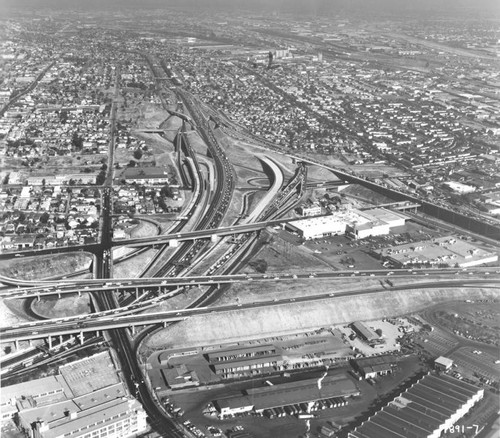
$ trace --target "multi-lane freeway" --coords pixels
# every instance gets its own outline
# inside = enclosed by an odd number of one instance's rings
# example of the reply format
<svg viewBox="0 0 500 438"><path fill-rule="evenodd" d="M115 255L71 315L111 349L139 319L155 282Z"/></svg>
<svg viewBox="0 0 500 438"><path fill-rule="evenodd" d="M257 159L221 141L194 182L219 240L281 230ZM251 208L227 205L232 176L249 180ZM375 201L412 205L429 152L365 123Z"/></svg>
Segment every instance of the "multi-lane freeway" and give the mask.
<svg viewBox="0 0 500 438"><path fill-rule="evenodd" d="M180 321L193 316L247 309L335 298L345 296L382 293L388 292L385 287L368 290L364 289L346 292L329 293L291 298L278 299L242 304L241 303L221 306L192 308L153 313L138 313L126 315L120 315L120 310L118 309L95 314L86 314L74 317L61 318L20 324L0 329L0 336L3 342L9 342L94 331L107 330L125 327L140 326L155 324L163 324ZM429 288L488 287L498 288L500 284L500 278L466 279L458 278L439 281L435 280L394 286L390 290L405 290ZM153 307L155 303L154 299L147 303L147 306L142 306L142 311L147 307Z"/></svg>
<svg viewBox="0 0 500 438"><path fill-rule="evenodd" d="M306 273L238 274L159 278L133 278L116 280L108 279L87 279L79 280L75 279L59 281L55 284L48 284L32 287L0 290L0 297L8 299L23 298L30 298L54 295L61 296L69 294L80 294L84 292L100 293L108 291L127 292L145 289L154 289L159 290L176 287L208 286L246 282L255 282L312 281L323 279L335 280L356 277L374 277L378 278L409 277L417 278L431 276L432 280L441 277L446 279L452 276L458 276L462 279L473 275L500 282L500 270L488 268L475 267L470 269L454 268L406 269L351 270L345 270L328 272Z"/></svg>

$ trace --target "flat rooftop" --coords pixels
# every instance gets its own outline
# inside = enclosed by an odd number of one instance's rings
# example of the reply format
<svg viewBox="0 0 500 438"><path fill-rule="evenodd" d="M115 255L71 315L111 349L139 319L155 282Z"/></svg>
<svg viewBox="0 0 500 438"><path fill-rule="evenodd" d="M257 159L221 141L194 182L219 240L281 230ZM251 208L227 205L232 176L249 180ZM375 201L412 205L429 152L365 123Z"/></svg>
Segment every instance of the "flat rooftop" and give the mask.
<svg viewBox="0 0 500 438"><path fill-rule="evenodd" d="M379 256L390 258L402 264L415 263L445 263L449 265L466 265L471 264L492 258L498 258L497 254L482 249L466 241L457 238L453 236L444 236L446 237L436 238L431 240L416 242L379 249L375 251Z"/></svg>
<svg viewBox="0 0 500 438"><path fill-rule="evenodd" d="M60 373L73 393L75 397L77 397L120 382L119 378L109 353L103 352L90 357L79 360L60 367Z"/></svg>
<svg viewBox="0 0 500 438"><path fill-rule="evenodd" d="M319 385L319 379L310 379L279 384L271 386L256 388L252 388L245 391L243 395L240 395L217 400L217 405L221 408L227 407L231 408L246 407L254 407L255 411L277 407L335 397L346 397L359 393L359 390L353 381L345 375L338 376L326 376L321 381L321 385Z"/></svg>
<svg viewBox="0 0 500 438"><path fill-rule="evenodd" d="M450 377L441 375L427 375L414 385L375 414L348 435L352 438L370 438L400 436L407 438L427 438L432 432L436 430L464 406L466 402L475 396L482 394L484 390Z"/></svg>

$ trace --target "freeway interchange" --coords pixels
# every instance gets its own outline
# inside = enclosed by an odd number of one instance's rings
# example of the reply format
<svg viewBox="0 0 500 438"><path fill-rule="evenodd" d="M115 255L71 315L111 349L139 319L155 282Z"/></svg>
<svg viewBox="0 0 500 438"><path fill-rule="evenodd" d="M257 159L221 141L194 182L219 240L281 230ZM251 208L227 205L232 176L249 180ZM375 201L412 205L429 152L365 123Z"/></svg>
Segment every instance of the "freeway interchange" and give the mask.
<svg viewBox="0 0 500 438"><path fill-rule="evenodd" d="M458 276L462 279L466 276L480 276L487 279L491 273L497 277L500 271L489 268L481 268L477 267L473 269L451 268L414 269L400 269L392 271L387 269L373 270L348 270L329 272L287 274L239 274L194 276L161 278L134 278L115 280L105 279L63 280L56 283L33 287L8 289L0 291L0 297L5 299L36 298L43 296L61 296L70 294L95 293L110 291L137 291L143 289L157 289L161 290L170 287L183 287L208 286L246 282L268 282L325 279L335 279L361 277L391 278L408 277L429 277L434 278L439 275L450 276Z"/></svg>
<svg viewBox="0 0 500 438"><path fill-rule="evenodd" d="M137 313L153 308L158 301L158 297L148 300L139 305L135 304L126 308L105 311L93 314L47 320L40 322L31 322L0 329L0 336L4 342L15 341L103 330L160 324L164 324L181 321L194 316L215 313L242 310L277 305L290 304L348 296L387 292L385 288L334 293L328 293L291 298L267 300L244 304L240 303L221 306L199 307L151 313ZM433 278L426 282L393 286L392 290L408 290L416 288L454 287L500 287L500 278L463 278L439 279ZM303 274L290 277L281 277L261 278L256 281L280 281L294 279L298 280L322 278L332 278L331 274ZM256 278L241 278L241 276L226 276L226 278L219 277L219 282L231 283L241 281L254 281ZM110 287L101 290L108 293L118 287ZM409 276L407 272L398 276L402 277ZM194 283L201 284L208 280L198 281ZM427 278L428 273L421 273ZM336 278L343 278L340 273ZM148 288L156 286L151 283ZM371 271L364 271L361 275ZM379 272L377 276L384 275Z"/></svg>
<svg viewBox="0 0 500 438"><path fill-rule="evenodd" d="M251 257L258 230L296 220L282 217L301 202L307 186L307 166L300 162L292 179L284 182L279 165L269 165L280 187L273 187L264 198L267 205L262 205L258 212L252 212L244 223L222 226L234 196L237 178L235 171L216 135L213 119L205 115L203 105L192 96L178 87L173 87L175 96L190 115L176 109L175 114L184 120L177 137L178 159L181 164L181 152L192 176L193 200L183 213L183 218L167 234L144 238L112 241L112 179L109 172L102 193L101 242L95 245L22 252L26 257L62 251L88 250L94 253L94 278L81 280L75 278L32 282L0 277L1 282L17 287L0 291L0 297L7 299L39 300L47 296L63 297L69 295L91 293L96 309L95 313L23 323L0 329L2 343L47 338L50 346L52 337L78 334L83 341L83 333L104 331L106 337L116 350L119 361L130 388L134 388L134 383L143 381L141 366L136 356L137 340L145 337L151 329L161 324L165 326L203 315L242 312L269 306L292 305L318 300L328 300L346 296L383 293L389 290L408 290L416 288L455 287L500 287L500 272L490 268L458 269L343 270L325 273L249 274L237 274L238 270ZM383 286L370 290L362 289L345 292L333 292L219 306L216 302L223 286L235 283L266 284L275 282L298 282L311 283L328 280L334 285L335 281L345 279L359 281L365 278L377 278ZM144 270L142 277L113 279L113 258L111 252L113 247L122 246L141 248L154 245L161 246L160 251ZM145 385L140 385L136 394L145 407L155 428L170 437L185 436L176 423L165 415ZM211 260L211 267L201 275L192 275L184 262L193 265L208 254L210 249L217 245L219 238L232 235L237 243L223 258ZM161 302L193 286L205 289L202 296L185 309L149 313ZM213 162L213 174L210 178L204 175L187 136L187 124L196 130L208 149ZM157 84L158 94L163 95L165 83L165 67L146 55ZM112 135L108 169L113 169L114 139ZM137 338L131 339L128 328L143 330ZM121 292L128 293L132 299L119 302L117 297ZM346 180L353 179L353 175L341 173ZM392 283L392 278L399 278L397 286ZM1 257L14 257L13 253Z"/></svg>

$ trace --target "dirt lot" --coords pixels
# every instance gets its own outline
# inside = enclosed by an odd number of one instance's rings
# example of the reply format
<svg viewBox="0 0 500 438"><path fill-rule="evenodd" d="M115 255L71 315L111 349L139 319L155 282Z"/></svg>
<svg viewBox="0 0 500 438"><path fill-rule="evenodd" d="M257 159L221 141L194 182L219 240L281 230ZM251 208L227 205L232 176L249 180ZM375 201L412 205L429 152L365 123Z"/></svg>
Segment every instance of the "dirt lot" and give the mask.
<svg viewBox="0 0 500 438"><path fill-rule="evenodd" d="M441 326L469 339L494 345L500 345L498 335L500 328L500 301L495 302L481 303L456 303L445 309L436 309L434 312L434 317Z"/></svg>

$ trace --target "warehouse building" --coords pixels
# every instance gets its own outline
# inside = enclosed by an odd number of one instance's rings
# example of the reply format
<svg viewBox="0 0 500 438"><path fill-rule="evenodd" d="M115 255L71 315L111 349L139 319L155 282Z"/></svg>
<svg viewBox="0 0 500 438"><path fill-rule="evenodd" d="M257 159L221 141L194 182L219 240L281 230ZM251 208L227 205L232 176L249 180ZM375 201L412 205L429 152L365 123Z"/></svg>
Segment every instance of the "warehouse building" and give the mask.
<svg viewBox="0 0 500 438"><path fill-rule="evenodd" d="M359 395L359 390L352 380L344 374L333 376L327 376L321 379L309 379L262 387L247 389L241 395L215 400L214 405L223 417L234 415L240 413L256 412L261 413L266 410L297 404L306 404L336 397L342 397L344 398Z"/></svg>
<svg viewBox="0 0 500 438"><path fill-rule="evenodd" d="M395 365L394 357L390 355L383 355L381 356L376 356L357 359L353 362L353 367L361 374L364 379L374 378L378 376L383 376L392 373L393 369Z"/></svg>
<svg viewBox="0 0 500 438"><path fill-rule="evenodd" d="M356 332L361 339L367 342L372 342L376 341L380 339L380 336L370 327L369 327L362 322L358 321L355 322L351 324L351 328Z"/></svg>
<svg viewBox="0 0 500 438"><path fill-rule="evenodd" d="M394 438L398 437L413 438L439 438L444 431L449 429L467 413L484 395L484 390L454 378L444 375L439 376L428 374L419 381L358 427L347 436L351 438Z"/></svg>
<svg viewBox="0 0 500 438"><path fill-rule="evenodd" d="M209 353L207 356L210 366L214 373L222 378L233 378L268 373L279 370L283 364L283 358L281 354L277 352L276 346L270 345L259 345L257 346L251 346L243 348L234 348L221 350Z"/></svg>
<svg viewBox="0 0 500 438"><path fill-rule="evenodd" d="M476 266L489 263L495 263L498 259L498 254L484 250L466 241L450 236L446 236L425 241L415 242L401 245L393 246L375 250L374 253L380 259L390 262L393 266L402 267L416 265L446 265L452 267L457 266L464 268Z"/></svg>
<svg viewBox="0 0 500 438"><path fill-rule="evenodd" d="M286 224L286 229L296 233L300 236L307 240L337 235L346 235L355 239L360 239L372 236L389 234L391 228L404 225L406 220L406 216L398 212L391 211L383 208L377 208L369 210L363 211L354 209L342 211L337 211L330 215L319 217L300 220Z"/></svg>

